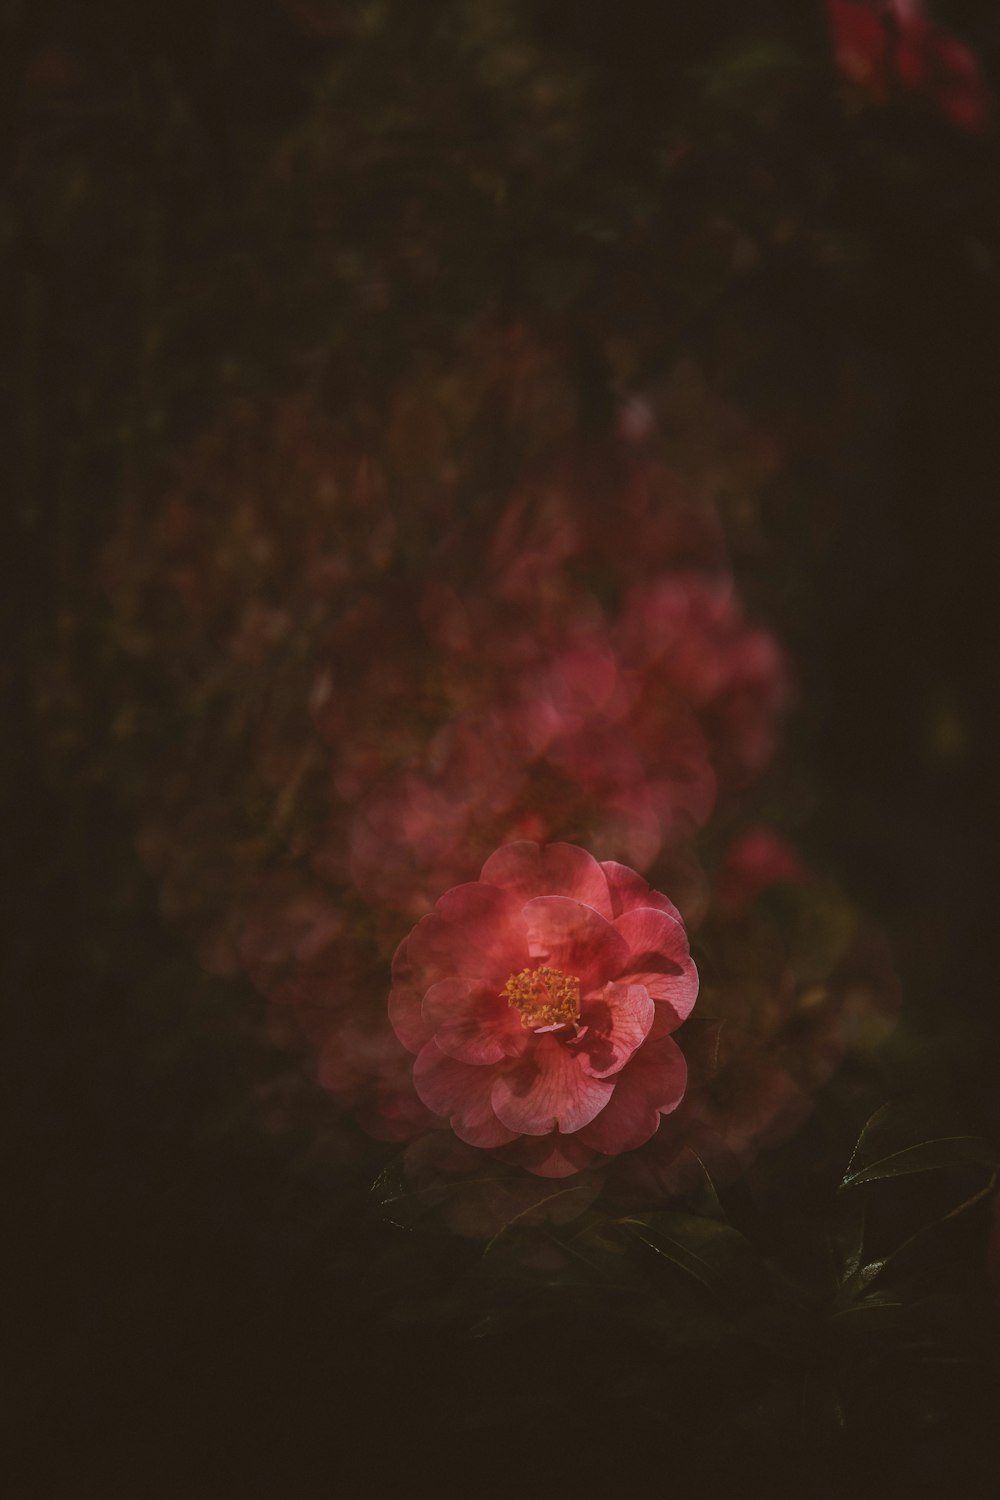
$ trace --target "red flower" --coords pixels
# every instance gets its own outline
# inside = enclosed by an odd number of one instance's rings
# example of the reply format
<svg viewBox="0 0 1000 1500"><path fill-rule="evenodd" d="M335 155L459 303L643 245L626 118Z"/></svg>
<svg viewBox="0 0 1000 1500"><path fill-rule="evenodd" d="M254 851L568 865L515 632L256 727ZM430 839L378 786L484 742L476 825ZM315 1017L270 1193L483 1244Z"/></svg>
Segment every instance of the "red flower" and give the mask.
<svg viewBox="0 0 1000 1500"><path fill-rule="evenodd" d="M807 880L808 874L800 857L782 838L765 826L755 826L747 831L730 846L717 876L715 894L720 912L728 916L744 915L751 909L758 896L776 884L785 882L798 883Z"/></svg>
<svg viewBox="0 0 1000 1500"><path fill-rule="evenodd" d="M638 461L623 445L580 452L520 487L506 507L492 540L489 555L494 595L510 600L535 601L553 588L553 580L579 569L588 574L597 568L603 576L626 583L671 569L720 566L726 553L718 514L710 495L654 461Z"/></svg>
<svg viewBox="0 0 1000 1500"><path fill-rule="evenodd" d="M425 1106L449 1121L457 1136L470 1145L492 1149L519 1144L518 1159L540 1176L565 1176L588 1164L595 1150L611 1156L643 1145L684 1096L687 1064L670 1034L690 1015L699 984L677 908L633 871L615 863L600 864L576 845L518 842L502 846L485 863L480 880L449 890L402 943L395 954L389 1016L402 1044L415 1054L414 1085Z"/></svg>
<svg viewBox="0 0 1000 1500"><path fill-rule="evenodd" d="M989 99L978 65L972 53L952 36L934 25L923 12L919 0L827 0L837 66L843 76L860 87L874 102L886 103L895 84L922 94L959 127L976 132L984 128L989 114Z"/></svg>
<svg viewBox="0 0 1000 1500"><path fill-rule="evenodd" d="M664 852L680 860L690 871L675 895L689 920L700 898L700 874L694 854L693 833L707 818L714 804L715 784L703 736L688 705L664 697L658 706L658 732L640 755L623 725L595 714L582 727L568 714L569 733L554 734L560 718L553 702L518 703L448 725L396 775L381 781L359 807L351 833L350 872L357 888L366 899L416 917L429 909L439 891L473 878L490 850L507 841L530 837L541 840L580 839L600 857L621 858L643 871ZM326 855L321 853L316 869L326 873Z"/></svg>
<svg viewBox="0 0 1000 1500"><path fill-rule="evenodd" d="M724 785L741 786L763 770L774 754L778 724L790 696L789 673L783 653L769 631L748 626L731 583L693 573L668 574L629 591L618 630L618 645L624 680L631 685L633 700L627 720L638 743L653 755L664 738L661 720L669 693L680 694L697 712L708 740L712 761Z"/></svg>

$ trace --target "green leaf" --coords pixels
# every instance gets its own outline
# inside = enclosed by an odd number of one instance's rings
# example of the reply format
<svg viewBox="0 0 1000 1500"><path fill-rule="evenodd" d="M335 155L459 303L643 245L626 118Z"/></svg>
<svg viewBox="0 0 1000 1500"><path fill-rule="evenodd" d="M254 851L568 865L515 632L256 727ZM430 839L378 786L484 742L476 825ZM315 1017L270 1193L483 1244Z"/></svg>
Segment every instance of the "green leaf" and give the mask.
<svg viewBox="0 0 1000 1500"><path fill-rule="evenodd" d="M844 1206L832 1231L831 1242L837 1268L837 1278L842 1285L848 1282L856 1275L863 1263L866 1217L863 1200L855 1197L840 1200Z"/></svg>
<svg viewBox="0 0 1000 1500"><path fill-rule="evenodd" d="M831 1321L841 1334L848 1335L879 1336L883 1331L906 1326L908 1304L895 1297L883 1296L876 1293L844 1306L835 1307L831 1315Z"/></svg>
<svg viewBox="0 0 1000 1500"><path fill-rule="evenodd" d="M697 1162L702 1174L700 1185L689 1197L690 1205L698 1217L703 1217L722 1223L728 1223L728 1216L720 1198L717 1186L706 1163L692 1146L686 1149Z"/></svg>
<svg viewBox="0 0 1000 1500"><path fill-rule="evenodd" d="M841 1185L846 1188L864 1183L926 1171L945 1170L974 1165L990 1166L993 1159L987 1143L975 1136L950 1136L923 1141L881 1158L858 1170L846 1174Z"/></svg>
<svg viewBox="0 0 1000 1500"><path fill-rule="evenodd" d="M914 1258L926 1253L929 1245L933 1244L936 1232L992 1195L996 1186L996 1173L991 1171L988 1178L978 1186L976 1190L920 1226L880 1261L865 1283L873 1279L883 1268L895 1270L903 1263L912 1263ZM859 1271L858 1279L865 1273ZM873 1268L865 1267L866 1272Z"/></svg>
<svg viewBox="0 0 1000 1500"><path fill-rule="evenodd" d="M994 1155L986 1142L974 1135L958 1132L928 1132L908 1110L894 1105L885 1105L871 1117L862 1131L840 1185L842 1189L923 1172L949 1170L974 1166L993 1167Z"/></svg>
<svg viewBox="0 0 1000 1500"><path fill-rule="evenodd" d="M763 1267L749 1242L736 1230L718 1220L679 1212L662 1212L643 1218L628 1218L620 1221L633 1236L670 1265L697 1283L710 1294L725 1301L744 1298L752 1288L758 1289L763 1277Z"/></svg>
<svg viewBox="0 0 1000 1500"><path fill-rule="evenodd" d="M378 1175L372 1185L371 1191L381 1215L389 1222L411 1231L419 1227L430 1227L428 1221L433 1224L435 1213L450 1201L457 1201L463 1194L482 1186L507 1186L509 1174L499 1173L486 1175L480 1178L452 1178L442 1177L420 1187L412 1187L407 1181L400 1161L396 1160L389 1163Z"/></svg>
<svg viewBox="0 0 1000 1500"><path fill-rule="evenodd" d="M372 1183L371 1193L383 1218L401 1228L414 1229L416 1221L423 1217L432 1205L426 1201L414 1201L414 1196L406 1187L400 1163L394 1160L383 1168Z"/></svg>
<svg viewBox="0 0 1000 1500"><path fill-rule="evenodd" d="M835 1314L858 1304L863 1295L882 1274L890 1263L890 1258L886 1257L858 1266L854 1272L844 1280L835 1303Z"/></svg>
<svg viewBox="0 0 1000 1500"><path fill-rule="evenodd" d="M483 1254L484 1259L495 1253L498 1244L504 1236L509 1237L513 1231L526 1227L533 1228L532 1222L547 1217L547 1211L558 1202L572 1208L576 1206L585 1207L591 1195L586 1186L572 1180L568 1184L557 1182L551 1185L549 1191L540 1191L527 1202L524 1207L510 1214L499 1226L486 1245ZM560 1242L550 1235L545 1235L557 1248Z"/></svg>

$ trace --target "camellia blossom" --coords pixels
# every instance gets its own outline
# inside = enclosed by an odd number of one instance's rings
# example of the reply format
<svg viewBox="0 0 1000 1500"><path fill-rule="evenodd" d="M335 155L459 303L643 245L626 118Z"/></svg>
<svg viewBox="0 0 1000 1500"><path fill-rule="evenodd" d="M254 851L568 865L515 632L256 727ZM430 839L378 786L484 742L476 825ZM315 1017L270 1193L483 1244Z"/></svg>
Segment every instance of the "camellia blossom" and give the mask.
<svg viewBox="0 0 1000 1500"><path fill-rule="evenodd" d="M778 724L791 696L789 667L777 641L769 631L748 624L731 579L679 571L631 589L624 602L616 642L624 680L629 683L634 700L626 719L634 738L652 755L663 737L662 716L666 690L680 694L699 714L722 785L740 789L764 770L775 752Z"/></svg>
<svg viewBox="0 0 1000 1500"><path fill-rule="evenodd" d="M493 593L508 600L534 601L553 587L553 580L579 569L585 574L595 568L626 585L674 569L719 567L725 559L725 542L717 508L711 496L654 460L638 461L626 443L606 448L598 447L570 455L559 464L522 485L506 507L491 541L489 555Z"/></svg>
<svg viewBox="0 0 1000 1500"><path fill-rule="evenodd" d="M749 829L729 847L716 879L715 897L720 913L729 916L739 916L749 911L760 894L778 883L801 883L808 879L808 872L797 852L770 828L760 825Z"/></svg>
<svg viewBox="0 0 1000 1500"><path fill-rule="evenodd" d="M886 103L896 85L924 96L958 127L970 131L982 131L989 117L989 100L982 74L972 52L954 37L934 24L924 13L919 0L826 0L837 66L843 76L861 88L873 102Z"/></svg>
<svg viewBox="0 0 1000 1500"><path fill-rule="evenodd" d="M672 1034L692 1012L699 982L677 908L635 872L615 862L600 863L576 845L519 841L502 846L485 863L479 880L448 890L401 944L394 957L389 1013L398 1038L416 1058L412 1080L422 1102L469 1145L493 1150L516 1147L515 1158L539 1176L566 1177L593 1161L595 1152L613 1156L645 1144L684 1096L688 1071Z"/></svg>
<svg viewBox="0 0 1000 1500"><path fill-rule="evenodd" d="M491 849L504 842L528 836L544 841L566 838L588 843L598 857L620 857L642 872L666 849L673 857L688 855L693 872L673 894L689 920L699 877L692 838L713 809L716 785L704 737L692 711L683 701L668 702L665 694L659 706L660 732L641 756L622 724L597 715L583 728L553 738L538 754L529 738L537 730L537 713L530 715L527 729L518 705L448 724L397 776L385 778L360 805L351 831L350 870L355 885L365 898L416 917L429 909L439 891L474 877ZM326 851L316 861L317 871L327 873Z"/></svg>

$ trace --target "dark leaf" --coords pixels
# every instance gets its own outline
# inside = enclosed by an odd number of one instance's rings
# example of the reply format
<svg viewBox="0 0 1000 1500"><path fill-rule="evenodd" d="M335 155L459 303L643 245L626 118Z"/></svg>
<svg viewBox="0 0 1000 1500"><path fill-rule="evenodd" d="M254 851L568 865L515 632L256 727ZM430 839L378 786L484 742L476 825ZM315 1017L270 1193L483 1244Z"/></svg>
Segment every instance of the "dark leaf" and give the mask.
<svg viewBox="0 0 1000 1500"><path fill-rule="evenodd" d="M663 1260L694 1281L713 1296L727 1302L737 1299L742 1300L754 1290L759 1290L764 1278L763 1268L753 1248L743 1235L726 1224L693 1214L669 1212L653 1214L646 1218L629 1218L621 1221L631 1234Z"/></svg>
<svg viewBox="0 0 1000 1500"><path fill-rule="evenodd" d="M381 1170L373 1183L371 1191L382 1217L402 1228L413 1230L419 1227L429 1227L435 1212L450 1202L457 1202L477 1189L495 1187L502 1190L509 1181L509 1174L488 1174L480 1178L440 1177L417 1188L407 1182L401 1162L396 1159Z"/></svg>
<svg viewBox="0 0 1000 1500"><path fill-rule="evenodd" d="M971 1193L963 1193L958 1202L953 1203L944 1210L937 1207L927 1219L886 1253L864 1264L863 1243L858 1246L858 1259L854 1262L852 1251L844 1263L844 1273L837 1301L838 1308L846 1309L877 1280L886 1275L892 1280L915 1273L919 1274L923 1265L934 1264L936 1277L941 1275L940 1261L941 1231L952 1221L980 1203L994 1191L997 1176L992 1174Z"/></svg>
<svg viewBox="0 0 1000 1500"><path fill-rule="evenodd" d="M880 1295L876 1293L833 1311L832 1322L840 1334L853 1336L859 1334L880 1336L886 1331L906 1326L907 1304L893 1297Z"/></svg>
<svg viewBox="0 0 1000 1500"><path fill-rule="evenodd" d="M697 1160L702 1176L699 1186L689 1197L688 1201L692 1210L698 1215L723 1223L728 1223L728 1215L723 1205L715 1182L707 1165L698 1153L693 1147L688 1147L689 1152Z"/></svg>
<svg viewBox="0 0 1000 1500"><path fill-rule="evenodd" d="M862 1131L841 1184L843 1188L930 1171L939 1171L979 1165L990 1167L993 1163L993 1154L986 1142L978 1137L959 1131L928 1131L911 1112L893 1105L885 1105L871 1117Z"/></svg>
<svg viewBox="0 0 1000 1500"><path fill-rule="evenodd" d="M888 1259L880 1259L861 1265L848 1277L844 1281L837 1299L836 1308L838 1312L854 1305L856 1299L868 1289L881 1275L889 1263Z"/></svg>
<svg viewBox="0 0 1000 1500"><path fill-rule="evenodd" d="M866 1218L863 1201L854 1196L842 1200L843 1206L831 1236L832 1248L836 1265L838 1280L842 1285L855 1276L863 1263Z"/></svg>

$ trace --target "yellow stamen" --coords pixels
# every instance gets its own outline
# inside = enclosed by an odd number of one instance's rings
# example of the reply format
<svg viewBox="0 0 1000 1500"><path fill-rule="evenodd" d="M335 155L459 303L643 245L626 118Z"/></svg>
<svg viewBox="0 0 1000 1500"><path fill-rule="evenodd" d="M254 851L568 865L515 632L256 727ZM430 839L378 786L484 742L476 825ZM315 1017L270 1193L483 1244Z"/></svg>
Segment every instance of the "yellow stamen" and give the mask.
<svg viewBox="0 0 1000 1500"><path fill-rule="evenodd" d="M526 969L508 978L501 996L520 1011L522 1027L531 1030L555 1027L576 1022L580 1014L580 984L577 978L547 966L534 969Z"/></svg>

